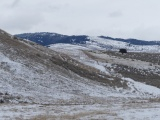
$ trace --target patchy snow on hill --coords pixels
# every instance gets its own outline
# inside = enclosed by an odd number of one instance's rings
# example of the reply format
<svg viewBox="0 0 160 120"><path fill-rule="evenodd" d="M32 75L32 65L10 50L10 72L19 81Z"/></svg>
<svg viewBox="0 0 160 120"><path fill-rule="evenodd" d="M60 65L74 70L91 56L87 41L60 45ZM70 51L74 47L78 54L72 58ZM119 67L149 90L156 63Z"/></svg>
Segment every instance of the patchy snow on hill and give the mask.
<svg viewBox="0 0 160 120"><path fill-rule="evenodd" d="M116 38L101 36L95 36L79 35L81 36L74 35L70 36L58 34L56 33L43 32L40 32L36 33L30 33L18 34L14 36L16 36L25 39L29 39L32 41L37 42L37 43L45 46L49 46L53 44L65 43L72 44L80 45L85 46L93 50L112 50L116 51L121 48L125 48L129 51L140 52L158 52L160 51L159 48L160 42L158 41L149 41L133 39L126 39Z"/></svg>

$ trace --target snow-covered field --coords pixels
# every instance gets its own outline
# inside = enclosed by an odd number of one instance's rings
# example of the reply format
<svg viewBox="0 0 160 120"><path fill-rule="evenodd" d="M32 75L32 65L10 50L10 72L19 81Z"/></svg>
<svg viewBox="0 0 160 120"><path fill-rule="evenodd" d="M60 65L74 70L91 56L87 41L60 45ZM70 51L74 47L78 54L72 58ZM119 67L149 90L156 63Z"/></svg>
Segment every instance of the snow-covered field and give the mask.
<svg viewBox="0 0 160 120"><path fill-rule="evenodd" d="M16 104L1 105L0 113L0 117L1 119L10 120L10 119L14 120L21 119L40 120L88 120L92 119L105 120L159 120L160 116L160 104L156 103L149 103L145 102L135 103L114 103L109 102L108 104L103 104L73 105L34 105L22 104L14 105Z"/></svg>

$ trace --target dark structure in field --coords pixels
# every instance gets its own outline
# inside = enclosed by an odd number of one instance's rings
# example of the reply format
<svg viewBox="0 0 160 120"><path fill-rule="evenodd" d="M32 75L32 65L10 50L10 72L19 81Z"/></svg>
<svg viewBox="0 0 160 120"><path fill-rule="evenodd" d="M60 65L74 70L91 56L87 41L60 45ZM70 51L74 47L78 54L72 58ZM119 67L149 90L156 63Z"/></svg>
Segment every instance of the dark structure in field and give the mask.
<svg viewBox="0 0 160 120"><path fill-rule="evenodd" d="M123 54L123 53L127 53L127 50L125 49L119 49L119 52Z"/></svg>

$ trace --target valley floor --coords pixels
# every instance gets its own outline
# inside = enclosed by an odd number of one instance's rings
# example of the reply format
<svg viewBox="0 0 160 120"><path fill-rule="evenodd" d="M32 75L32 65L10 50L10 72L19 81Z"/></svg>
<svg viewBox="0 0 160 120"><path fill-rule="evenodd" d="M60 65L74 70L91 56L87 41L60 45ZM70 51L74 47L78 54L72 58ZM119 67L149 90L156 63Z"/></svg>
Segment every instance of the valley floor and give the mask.
<svg viewBox="0 0 160 120"><path fill-rule="evenodd" d="M158 103L147 102L143 101L135 102L134 101L130 102L124 102L117 102L116 103L112 102L103 104L80 105L49 105L29 104L1 104L0 107L0 118L6 120L19 120L23 119L38 120L53 120L57 119L62 120L71 120L75 119L82 120L94 119L103 120L131 120L159 120L160 116L160 104Z"/></svg>

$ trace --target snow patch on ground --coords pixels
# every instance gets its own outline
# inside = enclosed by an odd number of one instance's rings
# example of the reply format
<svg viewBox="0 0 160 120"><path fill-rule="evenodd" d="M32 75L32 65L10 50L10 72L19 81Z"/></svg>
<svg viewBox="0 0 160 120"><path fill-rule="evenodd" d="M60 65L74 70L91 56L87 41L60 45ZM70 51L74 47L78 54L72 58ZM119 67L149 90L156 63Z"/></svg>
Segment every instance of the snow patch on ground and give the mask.
<svg viewBox="0 0 160 120"><path fill-rule="evenodd" d="M160 89L153 86L147 85L143 83L137 82L133 80L130 78L122 78L123 80L128 81L128 85L132 90L133 91L137 90L140 94L147 94L154 95L156 97L160 97Z"/></svg>

